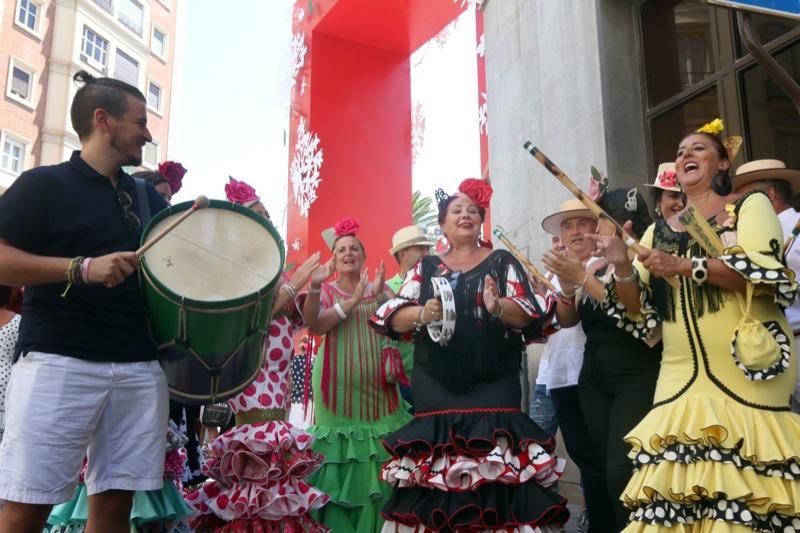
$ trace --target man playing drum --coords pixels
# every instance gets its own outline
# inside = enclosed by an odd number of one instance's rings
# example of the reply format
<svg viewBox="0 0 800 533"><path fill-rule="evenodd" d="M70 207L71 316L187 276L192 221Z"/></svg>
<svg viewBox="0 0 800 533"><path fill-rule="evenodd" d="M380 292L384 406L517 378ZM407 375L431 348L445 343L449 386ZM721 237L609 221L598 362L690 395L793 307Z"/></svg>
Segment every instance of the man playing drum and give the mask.
<svg viewBox="0 0 800 533"><path fill-rule="evenodd" d="M167 205L149 183L137 193L137 185L120 167L141 165L143 145L150 140L144 95L134 87L120 81L77 72L73 80L85 83L77 90L71 108L71 120L83 146L65 163L33 169L22 174L0 199L0 283L26 287L18 347L20 358L13 368L7 396L6 431L0 450L0 533L41 532L52 506L73 496L84 456L88 455L89 468L85 478L89 496L88 532L128 532L133 491L162 488L168 395L166 383L146 327L146 311L135 273L138 263L135 251L141 236L140 199L146 198L153 215Z"/></svg>

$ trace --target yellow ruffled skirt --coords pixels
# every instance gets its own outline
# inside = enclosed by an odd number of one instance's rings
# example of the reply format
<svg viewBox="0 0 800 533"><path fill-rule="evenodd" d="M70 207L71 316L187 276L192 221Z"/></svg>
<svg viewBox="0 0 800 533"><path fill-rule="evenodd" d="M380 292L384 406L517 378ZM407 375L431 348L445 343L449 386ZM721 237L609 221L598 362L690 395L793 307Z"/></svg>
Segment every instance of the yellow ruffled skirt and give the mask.
<svg viewBox="0 0 800 533"><path fill-rule="evenodd" d="M622 496L627 507L631 509L632 521L624 532L679 532L800 531L800 417L788 411L773 411L751 408L721 396L685 396L655 408L625 437L632 448L630 455L636 469Z"/></svg>

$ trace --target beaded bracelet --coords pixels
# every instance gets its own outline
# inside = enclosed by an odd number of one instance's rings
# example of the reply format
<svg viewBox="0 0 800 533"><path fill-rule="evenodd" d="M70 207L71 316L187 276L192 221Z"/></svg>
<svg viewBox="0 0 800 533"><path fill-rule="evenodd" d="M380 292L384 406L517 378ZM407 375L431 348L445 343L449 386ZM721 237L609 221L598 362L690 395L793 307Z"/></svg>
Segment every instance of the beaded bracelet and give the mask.
<svg viewBox="0 0 800 533"><path fill-rule="evenodd" d="M631 274L627 276L618 276L615 270L612 274L614 280L618 283L628 283L634 281L638 276L638 271L634 268Z"/></svg>

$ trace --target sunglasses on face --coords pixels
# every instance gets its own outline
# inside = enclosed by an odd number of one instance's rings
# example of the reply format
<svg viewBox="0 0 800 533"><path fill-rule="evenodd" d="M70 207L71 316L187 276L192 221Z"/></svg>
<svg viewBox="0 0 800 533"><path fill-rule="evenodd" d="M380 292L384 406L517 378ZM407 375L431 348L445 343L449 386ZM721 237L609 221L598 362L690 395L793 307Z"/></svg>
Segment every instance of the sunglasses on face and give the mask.
<svg viewBox="0 0 800 533"><path fill-rule="evenodd" d="M122 206L125 221L131 231L137 230L141 227L141 222L139 218L132 210L133 201L130 195L125 191L117 187L116 191L121 208Z"/></svg>

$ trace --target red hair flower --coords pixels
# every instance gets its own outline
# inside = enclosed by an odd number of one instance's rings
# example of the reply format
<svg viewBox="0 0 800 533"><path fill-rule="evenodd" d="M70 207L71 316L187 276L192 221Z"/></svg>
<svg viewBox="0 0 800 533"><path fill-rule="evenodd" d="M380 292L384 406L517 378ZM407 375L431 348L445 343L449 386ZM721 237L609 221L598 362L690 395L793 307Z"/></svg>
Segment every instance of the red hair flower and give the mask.
<svg viewBox="0 0 800 533"><path fill-rule="evenodd" d="M669 188L675 188L679 187L677 180L677 175L675 170L670 169L663 172L658 176L658 183L660 187Z"/></svg>
<svg viewBox="0 0 800 533"><path fill-rule="evenodd" d="M243 205L256 202L260 200L259 196L256 193L255 189L243 181L239 181L230 176L229 177L229 183L225 185L224 189L226 194L227 200L233 203Z"/></svg>
<svg viewBox="0 0 800 533"><path fill-rule="evenodd" d="M181 163L174 161L166 161L158 164L158 173L167 180L172 194L177 194L182 185L182 179L188 171Z"/></svg>
<svg viewBox="0 0 800 533"><path fill-rule="evenodd" d="M491 198L493 193L493 189L487 181L481 179L469 178L463 181L459 186L458 190L467 196L479 207L486 210L489 206Z"/></svg>
<svg viewBox="0 0 800 533"><path fill-rule="evenodd" d="M351 236L355 236L358 232L360 228L360 225L358 221L350 217L346 217L337 221L334 227L334 232L336 237Z"/></svg>

